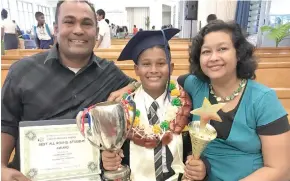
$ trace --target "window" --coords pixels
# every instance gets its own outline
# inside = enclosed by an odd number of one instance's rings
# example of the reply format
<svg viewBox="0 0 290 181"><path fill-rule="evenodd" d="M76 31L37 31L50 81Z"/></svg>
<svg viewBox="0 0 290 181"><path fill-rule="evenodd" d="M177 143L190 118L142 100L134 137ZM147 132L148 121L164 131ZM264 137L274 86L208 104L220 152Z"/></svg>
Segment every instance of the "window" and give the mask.
<svg viewBox="0 0 290 181"><path fill-rule="evenodd" d="M48 7L43 6L39 5L36 7L38 7L38 11L42 12L43 13L45 18L45 21L51 28L52 24L50 11L50 8Z"/></svg>
<svg viewBox="0 0 290 181"><path fill-rule="evenodd" d="M283 14L279 15L275 14L276 15L270 15L270 25L274 27L279 24L285 24L290 22L290 14Z"/></svg>
<svg viewBox="0 0 290 181"><path fill-rule="evenodd" d="M28 31L26 30L31 30L34 24L35 20L34 21L34 16L32 7L32 3L25 2L19 1L17 1L17 7L19 19L19 22L17 22L21 30Z"/></svg>
<svg viewBox="0 0 290 181"><path fill-rule="evenodd" d="M249 35L256 34L258 32L259 28L259 22L261 18L261 5L262 5L260 0L256 1L252 1L250 5L249 15L248 22L247 33L248 31Z"/></svg>
<svg viewBox="0 0 290 181"><path fill-rule="evenodd" d="M6 18L11 20L10 7L9 0L1 0L1 8L2 6L1 11L2 9L2 8L6 10L7 10L8 14L8 18Z"/></svg>

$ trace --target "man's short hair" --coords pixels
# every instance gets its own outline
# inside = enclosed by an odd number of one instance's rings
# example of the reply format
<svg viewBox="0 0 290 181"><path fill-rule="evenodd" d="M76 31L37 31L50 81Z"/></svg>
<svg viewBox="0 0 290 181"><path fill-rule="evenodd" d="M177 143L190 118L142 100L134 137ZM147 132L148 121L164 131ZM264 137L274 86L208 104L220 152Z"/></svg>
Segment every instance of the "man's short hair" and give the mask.
<svg viewBox="0 0 290 181"><path fill-rule="evenodd" d="M109 20L107 19L104 20L108 23L106 24L109 24Z"/></svg>
<svg viewBox="0 0 290 181"><path fill-rule="evenodd" d="M99 9L99 11L98 9L96 13L100 16L103 16L103 19L105 19L105 11L102 9Z"/></svg>
<svg viewBox="0 0 290 181"><path fill-rule="evenodd" d="M36 20L37 19L41 16L43 16L45 15L41 12L36 12L35 15Z"/></svg>
<svg viewBox="0 0 290 181"><path fill-rule="evenodd" d="M66 1L64 0L59 0L57 4L55 16L55 22L57 25L58 21L59 10L62 3ZM79 2L83 2L88 4L93 12L95 17L95 21L96 19L96 15L94 5L86 0L81 0L83 1L77 1Z"/></svg>
<svg viewBox="0 0 290 181"><path fill-rule="evenodd" d="M8 11L6 9L2 9L1 13L1 17L5 19L8 17Z"/></svg>
<svg viewBox="0 0 290 181"><path fill-rule="evenodd" d="M213 21L217 20L217 16L215 14L212 14L208 15L207 19L207 23L211 23L209 22Z"/></svg>

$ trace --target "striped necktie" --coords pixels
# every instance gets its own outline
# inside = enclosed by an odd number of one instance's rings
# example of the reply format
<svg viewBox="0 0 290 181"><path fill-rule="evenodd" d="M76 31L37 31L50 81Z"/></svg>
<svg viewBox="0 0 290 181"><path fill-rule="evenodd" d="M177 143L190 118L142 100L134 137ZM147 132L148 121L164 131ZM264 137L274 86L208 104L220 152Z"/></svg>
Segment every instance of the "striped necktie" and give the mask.
<svg viewBox="0 0 290 181"><path fill-rule="evenodd" d="M155 169L156 181L162 181L163 179L162 159L162 144L161 140L155 149L154 147L154 153ZM159 119L157 115L157 113L158 103L154 101L151 105L149 109L148 119L150 124L152 125L158 123L159 123Z"/></svg>

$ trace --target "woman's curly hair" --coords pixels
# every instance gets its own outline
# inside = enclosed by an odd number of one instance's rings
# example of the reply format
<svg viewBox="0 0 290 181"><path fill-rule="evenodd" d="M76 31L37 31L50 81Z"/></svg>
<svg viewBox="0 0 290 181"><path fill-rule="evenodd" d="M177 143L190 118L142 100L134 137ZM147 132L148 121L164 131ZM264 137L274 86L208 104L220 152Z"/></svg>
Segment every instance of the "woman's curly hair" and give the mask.
<svg viewBox="0 0 290 181"><path fill-rule="evenodd" d="M200 60L201 48L204 42L204 37L208 34L212 32L222 31L231 34L233 44L236 50L237 62L237 77L241 79L256 79L255 71L257 67L257 63L253 55L254 51L254 46L247 41L243 34L241 29L239 25L235 23L227 23L220 20L215 21L210 23L203 28L201 30L193 39L191 49L189 61L190 63L190 73L195 74L199 78L204 80L209 81L209 78L202 72L200 64Z"/></svg>

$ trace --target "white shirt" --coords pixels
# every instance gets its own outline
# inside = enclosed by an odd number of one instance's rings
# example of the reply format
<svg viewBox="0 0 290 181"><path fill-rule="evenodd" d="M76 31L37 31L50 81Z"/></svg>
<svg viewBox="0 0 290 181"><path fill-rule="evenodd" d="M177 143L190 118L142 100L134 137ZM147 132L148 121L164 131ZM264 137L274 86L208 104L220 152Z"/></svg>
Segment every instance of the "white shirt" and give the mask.
<svg viewBox="0 0 290 181"><path fill-rule="evenodd" d="M101 43L98 48L109 48L111 45L111 35L110 28L106 21L103 18L102 20L98 22L99 32L98 36L98 40L100 40L100 36L104 37L103 38L102 42Z"/></svg>
<svg viewBox="0 0 290 181"><path fill-rule="evenodd" d="M46 29L45 24L42 26L38 26L36 27L37 35L39 40L50 40L51 38L48 33ZM50 27L49 28L51 34L52 36L54 32L53 31Z"/></svg>
<svg viewBox="0 0 290 181"><path fill-rule="evenodd" d="M152 103L155 101L158 103L157 114L157 115L159 119L160 122L162 122L165 120L160 120L160 119L164 118L164 115L166 111L166 100L165 102L166 91L159 97L155 100L149 95L144 91L144 99L145 105L147 112L147 116L149 113L149 109ZM164 173L169 172L168 167L167 169L166 158L166 146L162 146L162 165L163 171ZM166 99L168 99L167 97Z"/></svg>
<svg viewBox="0 0 290 181"><path fill-rule="evenodd" d="M4 28L4 33L13 34L17 33L16 32L17 25L10 20L6 19L5 18L2 22L1 20L1 27Z"/></svg>
<svg viewBox="0 0 290 181"><path fill-rule="evenodd" d="M78 73L78 71L82 68L77 68L67 67L76 74Z"/></svg>

